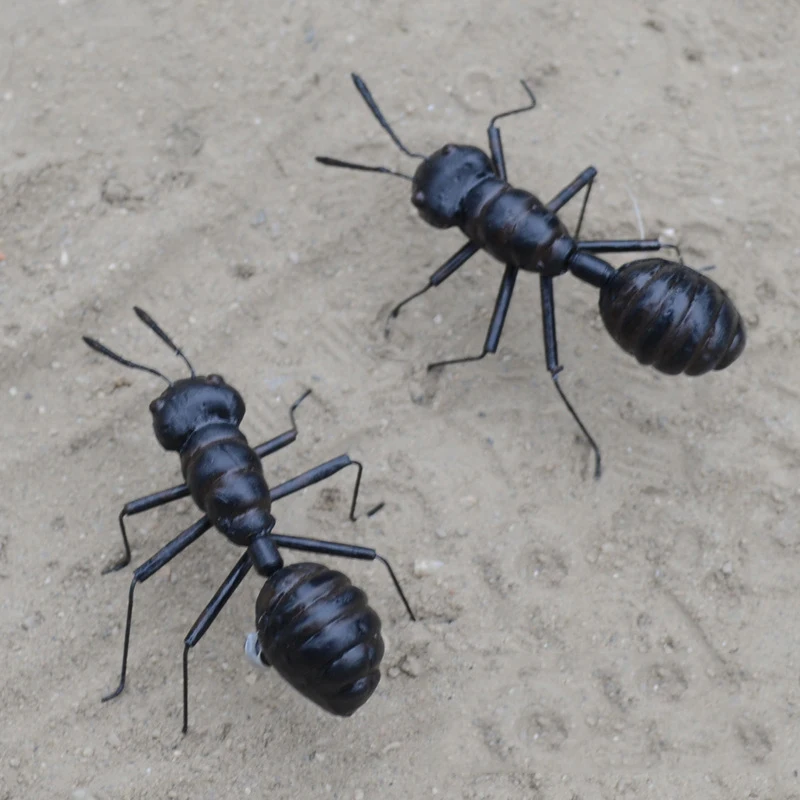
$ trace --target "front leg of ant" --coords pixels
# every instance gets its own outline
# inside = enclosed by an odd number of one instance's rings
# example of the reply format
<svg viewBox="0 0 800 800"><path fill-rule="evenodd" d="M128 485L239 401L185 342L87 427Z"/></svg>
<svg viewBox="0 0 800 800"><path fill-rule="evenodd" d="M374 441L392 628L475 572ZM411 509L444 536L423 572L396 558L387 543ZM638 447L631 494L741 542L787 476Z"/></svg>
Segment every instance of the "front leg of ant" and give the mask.
<svg viewBox="0 0 800 800"><path fill-rule="evenodd" d="M183 720L182 733L186 734L188 727L188 658L189 650L195 646L202 638L247 574L253 565L247 550L239 560L196 621L186 637L183 658Z"/></svg>
<svg viewBox="0 0 800 800"><path fill-rule="evenodd" d="M478 245L468 242L442 265L430 278L427 286L404 299L392 310L387 318L384 334L388 339L390 320L397 317L402 307L414 299L420 296L432 288L439 285L454 273L476 253L481 249Z"/></svg>
<svg viewBox="0 0 800 800"><path fill-rule="evenodd" d="M112 692L102 698L103 703L118 696L124 690L131 629L135 585L145 581L159 570L211 528L211 523L206 515L189 528L185 530L153 556L134 571L129 592L120 681L118 687Z"/></svg>
<svg viewBox="0 0 800 800"><path fill-rule="evenodd" d="M570 184L558 193L551 201L546 204L547 209L553 213L556 213L583 188L587 187L578 221L574 235L574 239L578 239L593 182L597 174L597 170L593 167L590 167L585 170Z"/></svg>
<svg viewBox="0 0 800 800"><path fill-rule="evenodd" d="M272 502L309 487L328 478L349 466L357 466L357 474L351 503L349 517L351 521L356 521L355 511L363 470L362 463L351 459L348 455L343 454L305 472L298 476L277 486L270 490L270 498ZM366 516L371 517L383 507L384 503L382 502L367 512Z"/></svg>
<svg viewBox="0 0 800 800"><path fill-rule="evenodd" d="M494 168L497 175L504 183L507 179L506 168L500 132L496 125L499 119L534 109L536 104L536 99L532 91L526 82L522 79L521 83L530 100L529 104L523 107L504 112L494 116L491 120L487 131L491 155Z"/></svg>
<svg viewBox="0 0 800 800"><path fill-rule="evenodd" d="M312 393L312 389L308 389L290 406L290 420L292 425L291 429L255 447L254 450L260 459L270 455L291 444L296 440L298 433L297 424L295 418L295 412L305 398Z"/></svg>
<svg viewBox="0 0 800 800"><path fill-rule="evenodd" d="M448 365L477 361L483 358L490 353L496 353L509 307L518 271L516 267L507 264L498 295L482 353L476 356L471 356L431 363L427 366L428 371Z"/></svg>
<svg viewBox="0 0 800 800"><path fill-rule="evenodd" d="M131 553L124 522L124 517L135 515L188 496L190 492L186 484L182 484L127 502L121 511L119 517L119 523L125 551L124 557L119 561L103 570L102 574L120 570L129 564L131 559Z"/></svg>
<svg viewBox="0 0 800 800"><path fill-rule="evenodd" d="M540 283L543 329L545 347L546 363L558 393L594 451L595 457L595 478L599 479L601 472L601 456L599 448L564 393L558 381L558 375L563 371L563 367L558 362L553 280L551 276L540 276Z"/></svg>

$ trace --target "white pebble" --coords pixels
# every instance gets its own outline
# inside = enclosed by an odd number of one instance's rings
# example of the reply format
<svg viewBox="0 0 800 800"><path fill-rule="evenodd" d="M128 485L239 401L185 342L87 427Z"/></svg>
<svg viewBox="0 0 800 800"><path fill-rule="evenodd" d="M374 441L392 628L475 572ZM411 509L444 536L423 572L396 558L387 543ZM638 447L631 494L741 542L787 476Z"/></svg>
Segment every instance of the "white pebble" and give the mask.
<svg viewBox="0 0 800 800"><path fill-rule="evenodd" d="M444 566L443 562L437 560L421 559L417 559L414 563L413 572L416 577L424 577L433 574Z"/></svg>

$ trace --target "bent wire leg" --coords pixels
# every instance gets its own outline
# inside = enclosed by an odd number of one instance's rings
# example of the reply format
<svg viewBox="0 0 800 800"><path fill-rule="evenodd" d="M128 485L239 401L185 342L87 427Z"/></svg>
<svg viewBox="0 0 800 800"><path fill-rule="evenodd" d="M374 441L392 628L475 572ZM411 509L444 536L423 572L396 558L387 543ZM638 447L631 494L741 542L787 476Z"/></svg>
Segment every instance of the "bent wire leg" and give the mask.
<svg viewBox="0 0 800 800"><path fill-rule="evenodd" d="M264 458L293 443L297 439L298 431L295 415L297 409L305 398L312 393L312 389L307 389L292 405L289 412L291 424L291 429L255 447L254 450L260 458Z"/></svg>
<svg viewBox="0 0 800 800"><path fill-rule="evenodd" d="M118 687L112 692L102 698L103 703L118 696L123 690L125 685L127 662L131 632L134 592L136 585L145 581L210 529L211 522L206 515L166 545L146 562L141 565L134 571L129 592L120 681Z"/></svg>
<svg viewBox="0 0 800 800"><path fill-rule="evenodd" d="M521 79L521 83L531 102L528 105L498 114L493 117L487 130L491 155L496 174L503 181L507 180L506 168L500 132L496 125L499 119L525 112L534 109L536 105L536 99L531 89L525 81Z"/></svg>
<svg viewBox="0 0 800 800"><path fill-rule="evenodd" d="M384 334L387 338L389 334L390 320L397 317L402 307L414 299L420 296L432 288L439 285L454 273L476 253L481 249L478 245L469 242L452 256L430 277L428 285L404 299L392 310L387 318Z"/></svg>
<svg viewBox="0 0 800 800"><path fill-rule="evenodd" d="M575 243L577 250L594 254L656 251L664 249L674 250L681 266L685 265L680 249L677 244L664 243L657 239L643 239L639 240L600 240L594 241L586 240ZM707 266L704 270L710 269Z"/></svg>
<svg viewBox="0 0 800 800"><path fill-rule="evenodd" d="M575 180L562 190L550 201L546 205L547 209L553 213L556 213L583 188L588 187L586 191L573 238L577 240L579 236L593 182L597 174L597 170L593 167L587 167Z"/></svg>
<svg viewBox="0 0 800 800"><path fill-rule="evenodd" d="M352 522L357 519L355 512L362 475L363 467L361 463L350 458L347 454L343 454L311 469L275 487L270 490L270 498L273 502L291 494L298 492L330 477L341 470L352 465L357 467L357 474L350 509L349 517ZM383 501L368 511L366 515L370 517L376 513L384 506Z"/></svg>
<svg viewBox="0 0 800 800"><path fill-rule="evenodd" d="M247 574L253 564L247 550L241 557L190 630L185 639L183 658L183 720L182 733L186 733L188 729L188 656L190 648L194 647L202 638Z"/></svg>
<svg viewBox="0 0 800 800"><path fill-rule="evenodd" d="M498 294L484 345L483 351L480 355L442 361L429 364L427 368L429 371L443 366L480 360L489 353L495 353L497 349L512 296L518 269L511 265L507 265L505 271Z"/></svg>
<svg viewBox="0 0 800 800"><path fill-rule="evenodd" d="M190 492L185 483L127 502L119 514L119 522L125 553L122 559L103 570L102 575L122 569L130 563L131 553L124 522L124 517L132 516L188 496Z"/></svg>
<svg viewBox="0 0 800 800"><path fill-rule="evenodd" d="M314 553L363 560L378 560L386 566L392 581L412 621L417 620L396 576L388 560L371 548L348 544L343 544L304 537L296 537L277 534L270 534L278 546L297 551Z"/></svg>
<svg viewBox="0 0 800 800"><path fill-rule="evenodd" d="M541 276L540 282L543 328L547 368L550 372L556 388L570 413L580 428L595 453L595 479L599 478L601 474L601 456L599 448L562 390L558 381L558 375L564 369L558 362L554 298L552 278L547 276Z"/></svg>

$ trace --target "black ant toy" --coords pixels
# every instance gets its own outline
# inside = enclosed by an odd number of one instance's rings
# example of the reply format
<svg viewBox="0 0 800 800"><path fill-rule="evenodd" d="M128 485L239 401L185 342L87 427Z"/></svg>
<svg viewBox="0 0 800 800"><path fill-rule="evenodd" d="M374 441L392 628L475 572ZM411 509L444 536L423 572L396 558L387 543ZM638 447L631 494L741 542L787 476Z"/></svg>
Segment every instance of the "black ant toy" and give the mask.
<svg viewBox="0 0 800 800"><path fill-rule="evenodd" d="M380 679L379 665L384 651L380 620L362 590L352 585L346 576L316 563L302 563L285 566L278 548L365 560L379 560L385 565L411 619L415 618L389 562L370 548L277 534L271 510L272 502L322 481L350 465L358 467L349 518L354 519L363 465L343 454L269 490L259 460L292 443L298 435L293 412L311 390L306 391L291 408L292 429L252 449L239 428L246 410L242 396L219 375L198 376L185 355L147 313L136 307L135 314L187 364L192 377L174 382L155 369L126 360L90 337L83 337L87 346L123 365L155 374L166 381L169 387L150 404L156 438L165 450L179 452L185 483L127 503L119 517L126 554L115 570L129 562L130 552L122 517L135 514L190 495L205 515L134 571L129 593L120 683L116 690L102 699L111 700L124 690L135 586L153 575L212 527L246 550L185 638L183 665L183 733L188 729L188 654L206 632L251 568L267 579L256 603L257 646L249 637L245 649L265 665L272 666L299 692L332 714L350 716L370 698Z"/></svg>
<svg viewBox="0 0 800 800"><path fill-rule="evenodd" d="M580 228L597 169L589 167L545 205L531 193L511 186L507 181L500 131L496 126L498 119L533 109L537 101L525 81L521 82L531 101L527 106L493 116L488 129L491 157L474 146L448 144L427 157L407 150L389 125L362 79L353 73L355 86L381 126L406 155L422 160L413 177L384 167L373 167L326 157L316 158L323 165L390 174L412 182L411 200L424 221L437 228L459 227L470 241L431 275L428 285L401 301L389 315L394 319L405 304L446 280L482 248L506 266L482 354L428 364L428 369L478 360L497 349L519 270L539 273L546 362L558 392L595 452L595 477L601 476L600 450L558 384L559 364L557 350L553 278L568 272L600 289L600 314L613 339L641 362L667 374L697 375L729 366L743 351L746 339L741 317L724 291L706 276L685 266L676 246L663 244L658 239L579 241ZM654 251L668 247L676 249L680 263L654 258L632 261L617 270L594 254ZM586 190L574 237L555 214L585 186Z"/></svg>

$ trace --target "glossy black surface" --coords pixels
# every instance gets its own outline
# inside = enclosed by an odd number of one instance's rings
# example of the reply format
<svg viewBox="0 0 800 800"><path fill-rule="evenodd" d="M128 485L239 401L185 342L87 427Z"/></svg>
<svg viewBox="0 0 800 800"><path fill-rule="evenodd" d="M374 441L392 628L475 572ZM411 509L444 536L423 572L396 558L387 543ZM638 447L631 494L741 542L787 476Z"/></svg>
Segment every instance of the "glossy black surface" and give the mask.
<svg viewBox="0 0 800 800"><path fill-rule="evenodd" d="M724 291L705 275L675 262L652 258L624 264L600 291L600 312L607 329L616 342L641 363L671 375L683 373L692 376L726 368L742 354L746 341L746 335L740 315Z"/></svg>
<svg viewBox="0 0 800 800"><path fill-rule="evenodd" d="M694 375L728 366L741 354L746 340L740 317L729 298L708 277L697 283L696 272L684 266L677 247L653 239L631 240L618 239L581 241L580 232L597 169L589 166L545 204L528 191L513 187L508 181L501 135L496 123L499 119L533 109L537 102L529 86L521 81L530 101L529 105L493 116L487 129L490 156L475 146L448 144L426 157L409 151L392 130L362 78L352 75L354 84L376 119L405 154L421 160L412 178L411 201L424 221L437 228L459 227L469 241L429 277L428 284L397 303L388 316L385 331L388 338L391 322L404 306L452 276L479 250L484 250L506 266L481 353L429 363L428 370L479 360L497 351L518 271L539 274L546 362L558 392L595 453L595 477L601 476L601 451L562 390L557 377L562 372L557 353L553 278L567 272L601 290L601 306L608 329L623 348L664 372ZM623 298L642 289L632 275L615 278L616 268L596 255L601 253L648 252L668 248L677 251L681 264L638 297L631 312ZM584 188L585 192L574 234L570 234L556 214ZM384 173L409 179L404 173L320 156L317 161L328 166ZM673 315L694 293L689 316L680 325ZM657 317L663 307L665 319Z"/></svg>
<svg viewBox="0 0 800 800"><path fill-rule="evenodd" d="M271 576L260 592L256 606L256 624L263 658L299 692L325 710L339 716L350 716L368 700L380 681L379 667L384 651L380 619L368 604L366 594L341 573L313 563L300 563L285 567Z"/></svg>
<svg viewBox="0 0 800 800"><path fill-rule="evenodd" d="M113 568L123 567L131 558L123 518L139 513L190 495L204 515L134 571L129 591L120 680L117 688L102 700L116 698L125 687L136 584L146 581L214 526L233 543L246 549L184 639L183 671L184 683L183 732L188 728L188 677L189 651L201 640L251 568L267 579L267 586L289 586L283 576L298 574L295 568L284 569L279 546L330 555L383 562L410 616L415 617L389 563L372 549L299 537L272 537L275 520L271 513L272 501L299 492L353 465L357 470L349 516L353 521L363 470L361 463L343 454L284 482L271 492L264 477L261 459L294 442L298 433L293 413L311 390L306 391L290 408L291 429L253 449L238 427L246 412L242 396L219 375L197 376L186 356L146 312L135 308L138 317L184 360L193 376L175 382L151 368L123 358L95 340L83 337L90 348L125 366L153 373L168 382L168 388L150 404L156 438L165 450L178 451L186 483L128 502L119 517L126 557ZM318 565L332 591L317 603L296 602L294 616L278 615L272 619L269 637L288 642L289 653L275 655L281 674L323 707L335 714L348 715L368 699L379 679L377 666L383 653L379 618L366 604L366 597L340 574ZM298 631L312 628L339 666L314 671L307 647L299 644ZM308 587L300 583L291 597L305 597ZM341 682L335 690L330 687L334 675ZM368 516L382 508L382 503L368 512ZM335 616L337 604L342 614Z"/></svg>

